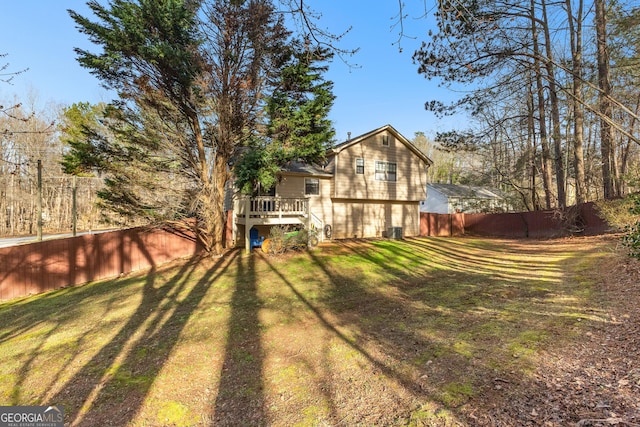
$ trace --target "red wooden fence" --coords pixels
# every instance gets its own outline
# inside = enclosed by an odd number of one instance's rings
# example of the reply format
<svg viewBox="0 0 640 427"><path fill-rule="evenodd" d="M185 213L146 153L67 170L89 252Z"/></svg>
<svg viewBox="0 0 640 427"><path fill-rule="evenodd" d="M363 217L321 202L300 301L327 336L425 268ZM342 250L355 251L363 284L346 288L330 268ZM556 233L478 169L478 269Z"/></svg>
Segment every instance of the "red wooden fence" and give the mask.
<svg viewBox="0 0 640 427"><path fill-rule="evenodd" d="M456 236L464 235L464 222L465 214L447 214L421 213L420 222L420 235L423 236L445 237Z"/></svg>
<svg viewBox="0 0 640 427"><path fill-rule="evenodd" d="M116 276L151 267L176 259L193 255L200 251L200 245L191 237L170 231L157 229L148 230L138 228L111 232L79 236L72 238L50 240L0 249L0 301L38 293L63 287Z"/></svg>
<svg viewBox="0 0 640 427"><path fill-rule="evenodd" d="M147 230L138 228L41 242L0 249L0 301L111 277L159 265L166 262L198 253L202 249L193 237L159 229ZM495 237L549 237L565 235L569 232L567 225L553 210L532 212L496 214L438 214L422 213L420 220L421 236L446 236L477 235ZM593 204L584 204L577 209L578 226L583 228L581 234L599 234L607 230L607 224L599 217Z"/></svg>
<svg viewBox="0 0 640 427"><path fill-rule="evenodd" d="M562 236L572 233L587 235L600 234L606 232L609 227L605 221L599 217L594 203L586 203L579 206L575 206L561 212L557 211L540 211L513 213L479 214L443 214L421 213L421 236L450 236L473 235L492 237L525 238L538 238ZM566 218L571 218L570 222Z"/></svg>

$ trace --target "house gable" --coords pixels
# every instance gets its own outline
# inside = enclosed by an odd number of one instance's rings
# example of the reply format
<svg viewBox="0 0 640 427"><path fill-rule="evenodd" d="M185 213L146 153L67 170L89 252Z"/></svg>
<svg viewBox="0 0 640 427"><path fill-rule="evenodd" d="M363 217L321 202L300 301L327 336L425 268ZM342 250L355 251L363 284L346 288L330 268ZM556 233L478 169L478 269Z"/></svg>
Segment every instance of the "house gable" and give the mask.
<svg viewBox="0 0 640 427"><path fill-rule="evenodd" d="M333 148L329 155L329 164L334 175L333 190L333 198L341 199L391 201L416 201L425 200L427 169L433 162L421 152L409 141L389 124L380 128L345 142Z"/></svg>

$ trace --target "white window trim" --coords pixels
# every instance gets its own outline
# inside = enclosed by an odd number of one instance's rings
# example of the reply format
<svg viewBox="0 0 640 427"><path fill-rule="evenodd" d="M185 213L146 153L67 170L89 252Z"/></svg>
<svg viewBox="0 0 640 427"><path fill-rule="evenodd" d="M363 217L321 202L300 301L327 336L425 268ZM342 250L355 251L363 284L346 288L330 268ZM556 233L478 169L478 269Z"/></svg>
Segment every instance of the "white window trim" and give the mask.
<svg viewBox="0 0 640 427"><path fill-rule="evenodd" d="M304 178L304 195L307 196L319 196L321 191L320 188L321 187L319 178ZM307 182L308 180L312 180L317 181L317 186L318 192L316 193L307 193Z"/></svg>
<svg viewBox="0 0 640 427"><path fill-rule="evenodd" d="M397 162L392 162L381 160L376 160L374 164L374 177L376 181L387 182L397 182L398 176L398 171ZM395 178L394 180L384 179L379 179L378 176L378 169L377 165L381 163L387 165L391 164L395 165ZM388 173L387 168L385 165L385 179L387 175Z"/></svg>

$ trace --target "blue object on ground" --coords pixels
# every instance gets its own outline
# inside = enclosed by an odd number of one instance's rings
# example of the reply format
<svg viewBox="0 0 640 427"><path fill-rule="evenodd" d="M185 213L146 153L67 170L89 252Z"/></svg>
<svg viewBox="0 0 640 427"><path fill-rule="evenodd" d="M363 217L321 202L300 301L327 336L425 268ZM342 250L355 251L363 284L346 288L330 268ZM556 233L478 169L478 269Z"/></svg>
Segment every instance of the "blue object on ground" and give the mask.
<svg viewBox="0 0 640 427"><path fill-rule="evenodd" d="M264 236L259 236L258 230L254 228L251 228L250 233L250 244L251 248L257 247L261 247L265 239Z"/></svg>

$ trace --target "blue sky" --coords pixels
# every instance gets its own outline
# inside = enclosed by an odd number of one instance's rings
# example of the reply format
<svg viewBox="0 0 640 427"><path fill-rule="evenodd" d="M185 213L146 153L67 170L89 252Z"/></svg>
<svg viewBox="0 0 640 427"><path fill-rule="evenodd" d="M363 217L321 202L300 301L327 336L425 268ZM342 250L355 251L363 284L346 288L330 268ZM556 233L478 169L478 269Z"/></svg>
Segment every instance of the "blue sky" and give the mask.
<svg viewBox="0 0 640 427"><path fill-rule="evenodd" d="M345 49L359 48L359 52L348 59L350 66L336 57L326 78L333 81L336 98L331 115L336 131L336 140L344 141L349 131L354 137L386 124L391 124L410 140L418 130L432 137L436 131L450 130L454 121L439 120L424 109L424 102L430 99L449 100L455 95L420 76L411 58L413 52L425 38L432 19L414 19L425 13L423 2L411 0L407 6L418 8L406 10L411 16L405 20L405 34L411 38L401 40L402 53L397 45L399 28L392 28L398 9L398 2L393 0L311 0L322 15L320 26L338 34L352 26L352 30L339 43ZM0 53L9 54L0 61L0 65L9 62L11 72L29 68L26 72L15 77L11 85L0 83L0 100L9 101L15 95L21 100L26 100L30 93L36 94L41 104L52 102L68 105L83 101L94 102L107 101L111 98L100 86L99 82L77 63L73 49L79 47L91 49L91 45L83 34L77 31L66 10L71 9L85 15L89 13L84 0L23 0L3 3L0 19Z"/></svg>

